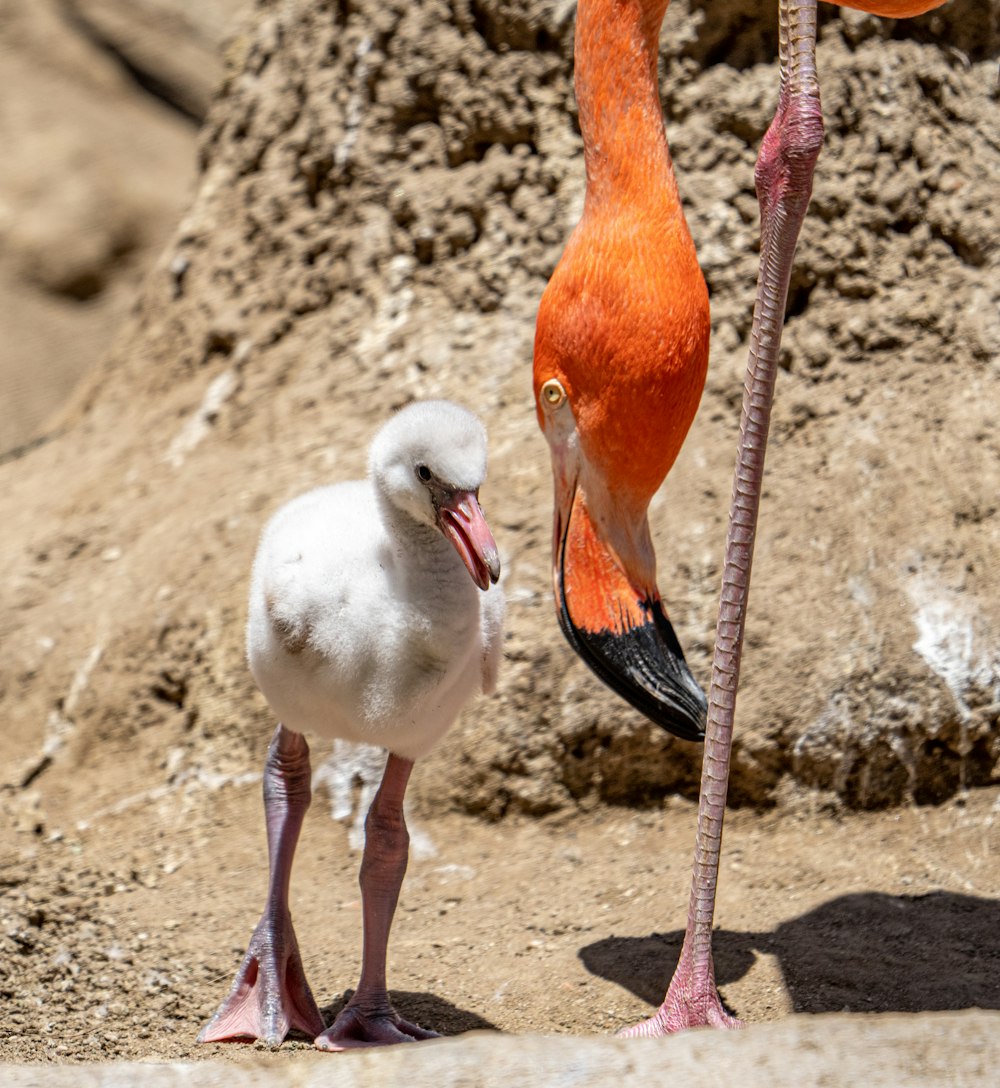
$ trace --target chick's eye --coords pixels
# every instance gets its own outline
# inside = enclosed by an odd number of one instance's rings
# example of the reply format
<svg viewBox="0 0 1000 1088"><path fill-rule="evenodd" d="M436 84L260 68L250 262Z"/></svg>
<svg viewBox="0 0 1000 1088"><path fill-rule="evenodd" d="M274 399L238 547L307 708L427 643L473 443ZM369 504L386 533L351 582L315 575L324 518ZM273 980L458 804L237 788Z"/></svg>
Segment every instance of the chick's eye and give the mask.
<svg viewBox="0 0 1000 1088"><path fill-rule="evenodd" d="M416 466L416 475L422 482L426 483L431 480L432 474L430 470L426 465L421 464Z"/></svg>

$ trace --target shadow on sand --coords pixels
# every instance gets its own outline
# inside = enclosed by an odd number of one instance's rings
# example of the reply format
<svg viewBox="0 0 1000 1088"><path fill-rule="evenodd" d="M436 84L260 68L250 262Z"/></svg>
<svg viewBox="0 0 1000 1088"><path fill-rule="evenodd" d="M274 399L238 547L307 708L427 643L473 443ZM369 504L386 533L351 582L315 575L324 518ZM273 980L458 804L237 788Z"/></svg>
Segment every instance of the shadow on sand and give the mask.
<svg viewBox="0 0 1000 1088"><path fill-rule="evenodd" d="M870 892L839 897L767 933L715 932L714 952L717 980L721 987L747 974L758 953L772 954L778 959L795 1012L855 1011L859 1012L956 1010L972 1007L1000 1009L1000 903L994 900L937 891L923 896L896 896ZM678 960L683 931L640 937L609 937L581 948L579 956L591 973L618 984L653 1006L658 1006Z"/></svg>
<svg viewBox="0 0 1000 1088"><path fill-rule="evenodd" d="M456 1035L475 1030L499 1030L493 1023L471 1011L460 1008L433 994L427 993L400 991L391 991L390 999L397 1012L405 1019L446 1036ZM320 1010L325 1023L329 1026L353 995L354 990L347 990L336 1000L322 1006Z"/></svg>

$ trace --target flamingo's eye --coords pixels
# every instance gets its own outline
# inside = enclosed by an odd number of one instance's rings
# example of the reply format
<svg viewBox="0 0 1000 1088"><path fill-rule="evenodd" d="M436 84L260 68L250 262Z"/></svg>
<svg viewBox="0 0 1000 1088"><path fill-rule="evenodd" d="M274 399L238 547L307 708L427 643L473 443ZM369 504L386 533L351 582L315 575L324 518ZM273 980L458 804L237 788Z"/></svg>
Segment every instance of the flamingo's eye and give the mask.
<svg viewBox="0 0 1000 1088"><path fill-rule="evenodd" d="M566 401L566 392L562 384L558 379L552 378L543 383L541 387L540 394L542 401L546 407L553 409L560 407Z"/></svg>
<svg viewBox="0 0 1000 1088"><path fill-rule="evenodd" d="M426 483L430 481L432 477L432 474L429 468L423 464L416 465L415 471L417 476L422 482Z"/></svg>

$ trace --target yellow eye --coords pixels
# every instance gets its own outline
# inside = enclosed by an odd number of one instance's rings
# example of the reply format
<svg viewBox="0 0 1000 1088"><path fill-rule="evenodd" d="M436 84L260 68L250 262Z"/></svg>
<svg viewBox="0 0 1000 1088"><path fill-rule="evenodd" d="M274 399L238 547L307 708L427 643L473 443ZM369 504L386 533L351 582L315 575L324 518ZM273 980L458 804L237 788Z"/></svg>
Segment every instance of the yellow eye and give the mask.
<svg viewBox="0 0 1000 1088"><path fill-rule="evenodd" d="M554 409L559 407L566 401L566 391L560 382L557 379L553 378L546 381L541 387L540 393L542 400L546 407Z"/></svg>

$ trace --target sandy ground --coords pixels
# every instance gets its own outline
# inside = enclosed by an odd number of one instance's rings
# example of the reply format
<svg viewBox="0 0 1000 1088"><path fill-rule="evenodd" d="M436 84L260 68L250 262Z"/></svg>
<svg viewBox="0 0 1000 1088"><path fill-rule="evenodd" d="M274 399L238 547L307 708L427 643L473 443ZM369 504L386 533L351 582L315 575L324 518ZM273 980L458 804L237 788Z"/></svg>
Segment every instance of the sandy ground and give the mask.
<svg viewBox="0 0 1000 1088"><path fill-rule="evenodd" d="M654 733L583 672L557 634L549 592L551 482L526 383L535 305L582 200L582 163L570 81L571 24L547 1L487 5L355 3L260 0L199 138L197 192L165 252L157 240L177 215L191 162L176 179L141 162L126 200L123 167L100 158L94 176L55 165L54 87L74 101L86 86L26 61L26 42L48 57L53 4L24 7L0 64L48 78L50 89L5 99L10 131L53 136L46 147L21 140L0 188L4 201L61 177L69 188L1 223L12 262L0 278L42 295L41 311L11 292L0 313L10 343L28 344L6 390L71 343L91 357L90 309L103 299L131 312L50 443L0 464L0 707L5 743L0 788L0 1062L65 1062L135 1058L247 1060L254 1046L194 1046L197 1031L225 993L262 905L266 865L258 775L272 721L246 675L241 639L249 558L264 517L294 491L358 473L369 437L391 408L413 396L448 395L477 405L489 421L494 461L490 505L507 565L511 616L499 697L476 707L414 776L416 848L391 943L391 984L402 1012L438 1031L609 1033L655 1008L675 963L686 906L699 750ZM908 30L827 12L819 46L828 134L792 285L732 783L720 898L716 964L725 1001L750 1023L812 1012L1000 1008L999 870L991 855L1000 800L997 365L996 80L1000 6L959 0ZM699 419L652 517L673 615L694 668L707 676L758 234L751 171L776 88L773 35L750 2L674 2L663 38L665 111L688 214L713 296L713 362ZM360 923L352 823L333 821L320 791L304 834L293 885L295 919L313 988L330 1018L357 980ZM104 97L80 121L60 107L68 147L142 149L127 130L104 140ZM172 111L156 138L137 111L132 119L173 165L195 152L193 125ZM154 217L145 182L174 186ZM75 4L97 25L116 4ZM112 102L125 97L118 75L101 75ZM63 222L101 225L95 240ZM80 325L55 320L71 300ZM75 71L80 43L59 47ZM140 288L137 268L160 253Z"/></svg>
<svg viewBox="0 0 1000 1088"><path fill-rule="evenodd" d="M3 857L0 980L8 1027L0 1037L0 1060L16 1062L202 1058L244 1059L257 1048L239 1044L196 1046L194 1036L226 991L262 905L265 871L263 822L257 783L135 799L118 814L97 815L84 830L68 825L21 833ZM654 812L603 809L569 818L488 824L457 816L411 819L415 847L390 946L390 984L404 1014L449 1035L482 1028L507 1032L608 1033L645 1015L658 1003L679 950L695 812L691 803L677 800ZM778 1020L793 1012L924 1010L1000 1008L1000 943L995 920L1000 877L993 859L1000 791L987 788L940 807L852 815L801 803L773 813L731 812L728 822L715 948L720 988L728 1005L750 1023ZM358 855L349 847L350 826L328 818L325 793L319 791L305 829L293 881L293 909L309 978L327 1019L336 1014L356 980L359 955ZM306 1040L288 1040L286 1052L309 1046Z"/></svg>

